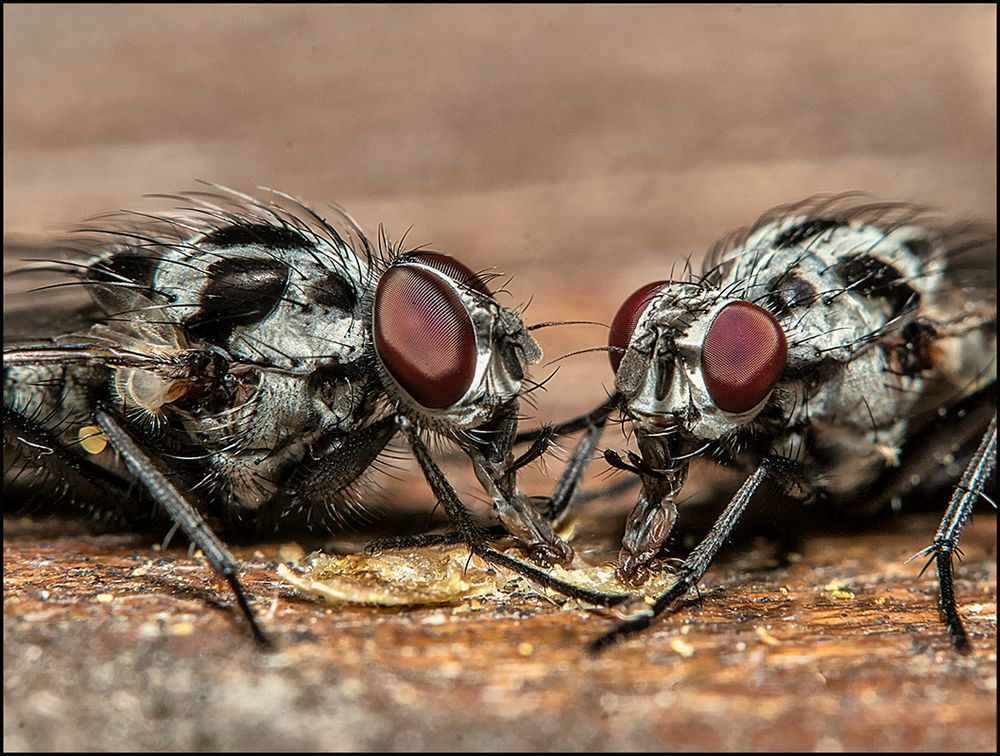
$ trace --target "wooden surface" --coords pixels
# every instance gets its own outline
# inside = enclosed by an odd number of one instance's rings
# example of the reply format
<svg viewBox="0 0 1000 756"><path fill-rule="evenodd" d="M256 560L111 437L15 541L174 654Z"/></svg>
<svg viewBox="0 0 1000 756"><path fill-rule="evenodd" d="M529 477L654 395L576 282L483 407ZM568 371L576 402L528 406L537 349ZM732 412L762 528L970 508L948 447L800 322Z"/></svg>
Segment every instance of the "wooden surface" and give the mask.
<svg viewBox="0 0 1000 756"><path fill-rule="evenodd" d="M452 607L399 610L331 607L302 598L276 577L277 544L238 549L248 587L277 649L259 652L232 608L231 597L203 562L188 560L182 548L156 554L147 537L83 536L69 528L5 522L4 609L5 746L10 749L459 750L995 750L996 578L995 517L978 517L966 531L958 588L961 608L976 647L969 657L953 653L937 616L935 580L904 560L927 542L936 522L928 516L907 518L884 532L810 538L796 563L780 568L766 546L744 548L709 572L702 601L690 603L645 634L595 657L583 648L612 622L600 613L522 595L462 602Z"/></svg>
<svg viewBox="0 0 1000 756"><path fill-rule="evenodd" d="M243 189L270 185L313 202L343 204L372 232L384 222L392 237L454 253L469 265L511 273L509 307L531 301L526 320L583 319L607 322L627 294L772 206L819 193L852 190L934 204L949 214L996 221L996 15L994 6L790 7L484 7L8 6L4 7L4 247L44 243L54 228L115 208L164 209L141 194L191 189L199 177ZM735 749L996 750L996 518L983 505L964 536L958 599L976 645L971 657L952 654L937 618L935 581L904 560L930 541L936 515L904 515L875 528L809 537L791 566L776 565L766 544L743 545L705 577L704 598L657 625L654 631L595 658L581 649L611 622L596 611L558 607L531 595L413 611L329 608L297 597L274 576L279 543L237 547L255 603L280 648L266 655L253 648L224 588L181 548L153 552L160 535L88 535L77 526L4 518L4 743L6 749ZM563 419L592 407L612 378L604 353L565 359L535 411L536 419ZM386 491L387 511L406 501L411 531L424 521L430 495L411 464ZM538 332L548 359L605 342L605 329L581 325ZM581 520L582 534L610 548L629 502L596 502ZM546 490L541 472L526 475L532 493ZM854 599L833 598L839 583Z"/></svg>

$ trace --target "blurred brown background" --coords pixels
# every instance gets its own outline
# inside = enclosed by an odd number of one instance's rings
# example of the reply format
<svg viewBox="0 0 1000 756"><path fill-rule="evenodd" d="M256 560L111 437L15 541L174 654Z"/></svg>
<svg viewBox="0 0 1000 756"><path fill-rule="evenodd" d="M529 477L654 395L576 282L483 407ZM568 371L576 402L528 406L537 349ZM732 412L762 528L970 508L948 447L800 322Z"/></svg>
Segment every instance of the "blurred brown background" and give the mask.
<svg viewBox="0 0 1000 756"><path fill-rule="evenodd" d="M878 197L931 203L954 215L996 219L996 11L994 6L337 6L4 6L4 245L39 242L60 225L115 208L163 208L140 195L194 188L198 178L244 190L272 186L314 203L340 202L372 233L383 222L393 237L451 252L475 269L493 266L512 275L510 306L533 300L525 319L610 319L624 297L686 255L699 256L714 239L771 207L816 193L861 189ZM312 649L312 679L303 661L263 662L242 641L230 615L214 611L212 644L179 647L159 638L152 657L132 625L106 627L108 607L55 616L37 626L5 616L5 746L12 748L473 748L995 748L995 520L979 518L966 566L994 619L974 663L951 659L932 618L921 626L936 648L872 649L825 667L804 651L803 676L784 677L762 657L735 665L726 654L748 640L722 635L702 667L691 667L661 639L658 651L636 643L599 663L572 651L603 622L586 622L584 632L557 631L559 667L506 650L498 686L474 685L450 699L438 663L414 672L411 655L386 660L361 640L332 658ZM612 377L604 354L567 359L537 409L540 418L563 418L591 407ZM578 326L539 332L548 358L605 342L603 328ZM924 545L935 525L931 519L887 548L885 559L915 581L901 560ZM894 660L907 678L858 683L869 667ZM335 630L343 640L366 634L363 619ZM925 576L918 599L933 608L934 582ZM810 684L834 678L850 670L837 691ZM97 541L95 564L121 544ZM414 691L438 712L413 712ZM754 708L759 690L770 690L770 709ZM379 641L398 651L400 628ZM366 694L378 697L387 712L368 710ZM6 547L5 572L17 563L16 547ZM4 597L30 597L31 581ZM471 653L457 641L456 658Z"/></svg>

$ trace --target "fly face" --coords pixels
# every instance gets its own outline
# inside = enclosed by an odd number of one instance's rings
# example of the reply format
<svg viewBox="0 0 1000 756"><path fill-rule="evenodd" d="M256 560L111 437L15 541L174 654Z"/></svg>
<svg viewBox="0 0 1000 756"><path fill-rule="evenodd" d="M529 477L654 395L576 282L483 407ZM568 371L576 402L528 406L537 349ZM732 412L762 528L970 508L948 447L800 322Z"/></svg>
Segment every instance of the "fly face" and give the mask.
<svg viewBox="0 0 1000 756"><path fill-rule="evenodd" d="M686 284L661 281L641 288L624 303L613 321L609 340L616 369L616 387L627 403L628 413L636 426L649 434L665 428L695 440L714 441L734 432L753 419L769 399L783 371L788 353L787 340L779 322L764 307Z"/></svg>
<svg viewBox="0 0 1000 756"><path fill-rule="evenodd" d="M939 570L943 611L957 647L966 643L951 589L951 558L963 523L991 474L995 459L995 411L988 396L996 380L995 231L971 225L937 226L923 213L903 204L860 205L835 197L778 209L717 245L703 274L684 281L656 281L637 290L621 306L610 329L609 348L617 393L596 417L598 422L617 405L635 437L640 454L605 452L608 463L639 475L643 491L626 524L618 565L619 578L641 584L662 549L678 514L675 503L691 457L701 457L741 472L747 478L703 542L683 561L677 585L655 601L652 609L597 641L599 646L646 626L699 580L761 483L768 478L791 496L845 509L863 502L889 502L918 487L957 483L941 474L957 456L972 457L930 550Z"/></svg>

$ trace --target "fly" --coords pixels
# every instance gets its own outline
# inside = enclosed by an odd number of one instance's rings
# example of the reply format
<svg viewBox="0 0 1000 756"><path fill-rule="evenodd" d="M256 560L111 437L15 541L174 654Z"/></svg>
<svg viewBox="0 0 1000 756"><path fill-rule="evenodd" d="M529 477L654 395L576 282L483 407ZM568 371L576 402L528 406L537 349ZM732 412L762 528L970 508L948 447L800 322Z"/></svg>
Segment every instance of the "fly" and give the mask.
<svg viewBox="0 0 1000 756"><path fill-rule="evenodd" d="M679 515L676 501L685 484L690 460L696 456L739 472L745 480L703 540L683 559L674 585L594 643L598 649L646 627L698 583L763 482L769 481L794 500L847 509L862 500L876 506L916 491L950 486L954 492L932 544L919 553L937 566L942 616L956 648L969 646L955 603L952 562L962 529L995 466L996 412L993 397L996 375L995 231L974 224L936 225L925 212L903 204L862 204L840 196L814 199L775 210L716 244L703 274L649 283L627 298L612 321L608 348L617 390L603 406L557 430L588 429L571 464L583 469L610 415L617 410L635 438L639 453L603 452L610 466L638 475L642 493L628 518L616 566L619 579L640 586L655 567ZM954 459L968 460L962 474Z"/></svg>
<svg viewBox="0 0 1000 756"><path fill-rule="evenodd" d="M513 458L520 400L531 383L525 368L541 359L541 351L519 316L496 303L488 280L450 256L425 250L402 253L381 234L377 248L344 211L328 221L306 205L278 191L266 202L219 186L212 191L179 195L183 206L167 214L121 213L103 217L80 234L70 257L37 263L33 270L63 274L72 280L54 287L83 287L91 302L66 312L34 308L5 316L4 377L5 488L63 497L104 519L126 524L164 520L183 531L229 585L258 642L267 642L238 577L239 566L215 531L267 532L300 525L322 533L336 529L362 504L360 496L393 437L403 435L459 538L476 554L564 592L608 605L616 600L560 583L541 569L496 552L433 459L428 438L450 439L467 455L502 524L541 565L570 562L574 552L516 484L516 470L544 452L550 436L544 434L519 458ZM6 337L21 322L20 339Z"/></svg>

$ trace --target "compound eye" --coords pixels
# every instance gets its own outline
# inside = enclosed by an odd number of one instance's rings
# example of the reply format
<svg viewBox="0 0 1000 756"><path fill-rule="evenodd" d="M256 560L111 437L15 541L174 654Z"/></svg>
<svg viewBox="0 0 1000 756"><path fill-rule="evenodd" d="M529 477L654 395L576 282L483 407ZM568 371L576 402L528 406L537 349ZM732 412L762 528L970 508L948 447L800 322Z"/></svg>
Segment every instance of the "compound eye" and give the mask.
<svg viewBox="0 0 1000 756"><path fill-rule="evenodd" d="M379 359L398 384L421 406L431 409L442 409L455 404L468 390L473 380L477 358L476 340L472 321L466 307L457 294L439 275L418 266L402 265L390 267L383 275L377 286L373 315L374 342Z"/></svg>
<svg viewBox="0 0 1000 756"><path fill-rule="evenodd" d="M766 398L781 377L787 358L787 340L777 320L766 310L749 302L735 302L726 306L719 312L709 328L702 346L701 369L709 394L717 406L726 412L741 413L749 411Z"/></svg>
<svg viewBox="0 0 1000 756"><path fill-rule="evenodd" d="M610 328L608 345L613 349L608 352L612 367L616 373L624 356L625 350L630 342L637 323L649 304L663 286L669 283L668 281L658 281L643 286L627 298L616 314Z"/></svg>
<svg viewBox="0 0 1000 756"><path fill-rule="evenodd" d="M479 276L466 266L450 256L433 252L422 252L409 255L405 259L417 261L429 267L434 268L458 283L466 287L474 290L488 297L492 297L492 293Z"/></svg>

